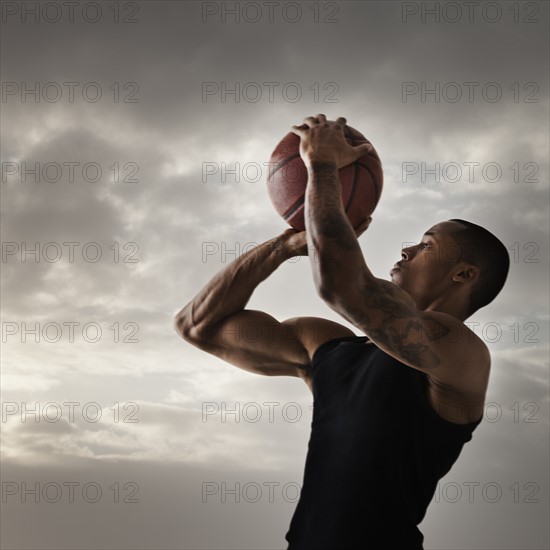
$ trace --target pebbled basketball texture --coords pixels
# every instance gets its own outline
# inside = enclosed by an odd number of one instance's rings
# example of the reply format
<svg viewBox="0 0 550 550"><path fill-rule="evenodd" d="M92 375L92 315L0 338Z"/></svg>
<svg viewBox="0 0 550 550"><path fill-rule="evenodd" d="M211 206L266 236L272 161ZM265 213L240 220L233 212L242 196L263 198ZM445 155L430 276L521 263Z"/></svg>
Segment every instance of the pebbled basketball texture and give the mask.
<svg viewBox="0 0 550 550"><path fill-rule="evenodd" d="M276 210L291 227L298 230L305 230L304 209L304 201L308 175L307 170L299 154L300 137L290 131L276 146L270 158L267 182L269 196ZM361 157L354 163L338 170L342 189L342 198L346 214L354 228L358 228L374 211L380 199L383 186L383 173L380 159L374 148L371 152ZM344 129L344 134L349 144L355 146L365 143L370 143L365 136L355 129L346 125Z"/></svg>

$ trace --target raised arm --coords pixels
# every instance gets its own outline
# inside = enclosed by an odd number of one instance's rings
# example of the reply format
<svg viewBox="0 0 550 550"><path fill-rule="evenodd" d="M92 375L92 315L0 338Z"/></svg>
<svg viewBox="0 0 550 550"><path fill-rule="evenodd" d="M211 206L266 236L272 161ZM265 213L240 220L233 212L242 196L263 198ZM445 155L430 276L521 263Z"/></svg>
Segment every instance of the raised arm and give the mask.
<svg viewBox="0 0 550 550"><path fill-rule="evenodd" d="M195 297L175 315L175 328L179 335L194 346L238 367L253 373L271 376L299 376L310 386L310 359L317 347L330 338L353 335L352 331L338 323L317 317L299 317L280 322L270 315L261 311L244 309L255 288L286 260L297 255L307 255L307 245L304 234L290 229L279 236L245 253L215 275Z"/></svg>
<svg viewBox="0 0 550 550"><path fill-rule="evenodd" d="M176 314L175 321L176 331L191 340L199 340L208 339L212 328L229 315L243 310L256 287L279 267L283 262L297 254L291 247L291 231L287 230L283 234L263 243L241 255L214 276L195 297Z"/></svg>
<svg viewBox="0 0 550 550"><path fill-rule="evenodd" d="M477 384L475 372L484 373L490 362L488 351L483 342L459 320L450 315L434 311L421 311L409 294L391 282L374 277L367 266L352 227L345 213L341 197L341 187L338 177L338 170L367 152L366 146L352 147L345 141L343 133L344 118L327 127L325 115L317 115L317 119L308 118L303 126L293 126L293 131L301 137L301 153L309 174L305 203L305 217L308 243L318 261L310 263L318 293L330 307L369 336L373 342L390 355L413 368L423 371L449 385L466 390L468 386Z"/></svg>

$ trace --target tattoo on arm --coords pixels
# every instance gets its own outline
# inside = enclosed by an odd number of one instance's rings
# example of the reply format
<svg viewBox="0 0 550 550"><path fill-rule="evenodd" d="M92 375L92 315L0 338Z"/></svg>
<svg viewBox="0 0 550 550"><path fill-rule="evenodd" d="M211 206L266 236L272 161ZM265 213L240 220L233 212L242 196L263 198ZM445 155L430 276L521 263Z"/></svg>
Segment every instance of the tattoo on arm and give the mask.
<svg viewBox="0 0 550 550"><path fill-rule="evenodd" d="M329 215L327 215L322 226L322 232L324 236L331 239L335 239L339 246L344 249L352 251L357 250L358 246L357 239L353 230L350 230L350 224L345 218L333 211L331 211Z"/></svg>
<svg viewBox="0 0 550 550"><path fill-rule="evenodd" d="M449 333L450 329L439 321L417 312L398 300L394 295L395 291L389 286L391 283L373 281L361 285L362 307L356 307L352 305L345 305L345 315L350 321L361 325L372 340L397 353L400 357L414 365L427 369L437 367L440 363L440 357L430 349L429 343L441 339Z"/></svg>
<svg viewBox="0 0 550 550"><path fill-rule="evenodd" d="M423 314L402 300L393 284L373 277L364 277L364 270L361 266L358 270L359 290L362 302L358 305L348 303L338 308L341 314L351 322L365 328L365 332L377 343L394 352L410 364L427 369L437 367L440 363L440 357L430 349L429 343L444 337L449 333L449 328L438 321ZM329 247L334 246L347 251L360 251L356 235L342 208L341 190L336 163L319 163L313 162L309 168L311 179L306 192L309 214L313 219L318 232L311 232L312 242L317 250L324 249L324 257L331 256ZM337 249L334 255L338 260Z"/></svg>
<svg viewBox="0 0 550 550"><path fill-rule="evenodd" d="M325 163L313 162L309 169L311 176L311 183L308 196L313 215L317 216L317 220L320 234L328 239L333 239L338 246L346 250L356 251L359 247L354 230L342 209L341 186L339 179L337 165L333 163ZM320 244L316 238L314 244L317 249Z"/></svg>

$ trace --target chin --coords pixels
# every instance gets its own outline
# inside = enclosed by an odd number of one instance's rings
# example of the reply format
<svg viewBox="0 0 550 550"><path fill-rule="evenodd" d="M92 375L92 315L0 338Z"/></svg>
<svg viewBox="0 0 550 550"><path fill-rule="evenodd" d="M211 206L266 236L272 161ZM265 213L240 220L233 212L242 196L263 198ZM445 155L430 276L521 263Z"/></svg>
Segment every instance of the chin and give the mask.
<svg viewBox="0 0 550 550"><path fill-rule="evenodd" d="M401 279L400 272L398 271L395 272L390 274L390 278L391 282L392 282L398 286L401 286Z"/></svg>

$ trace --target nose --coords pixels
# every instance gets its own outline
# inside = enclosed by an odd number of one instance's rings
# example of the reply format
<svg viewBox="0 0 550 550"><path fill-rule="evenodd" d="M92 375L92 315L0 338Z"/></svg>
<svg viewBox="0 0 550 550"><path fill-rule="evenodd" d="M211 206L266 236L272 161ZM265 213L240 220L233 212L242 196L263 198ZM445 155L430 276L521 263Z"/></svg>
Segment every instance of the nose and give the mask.
<svg viewBox="0 0 550 550"><path fill-rule="evenodd" d="M411 259L414 255L417 245L409 247L406 247L402 249L401 254L402 260L406 261Z"/></svg>

